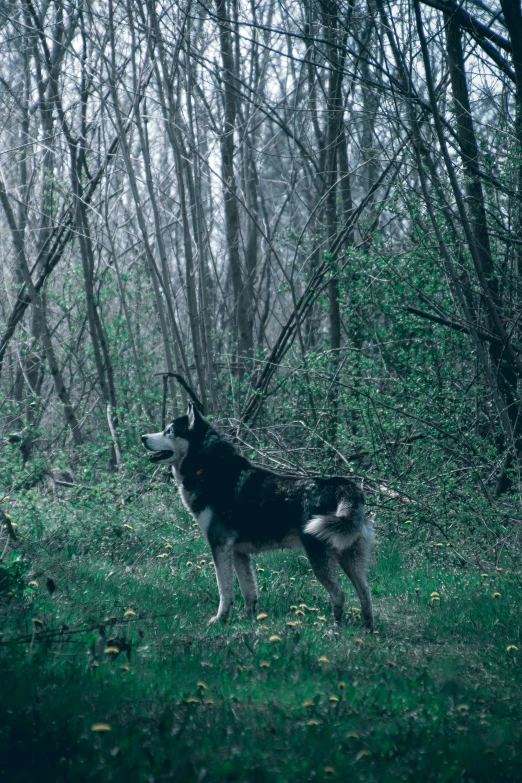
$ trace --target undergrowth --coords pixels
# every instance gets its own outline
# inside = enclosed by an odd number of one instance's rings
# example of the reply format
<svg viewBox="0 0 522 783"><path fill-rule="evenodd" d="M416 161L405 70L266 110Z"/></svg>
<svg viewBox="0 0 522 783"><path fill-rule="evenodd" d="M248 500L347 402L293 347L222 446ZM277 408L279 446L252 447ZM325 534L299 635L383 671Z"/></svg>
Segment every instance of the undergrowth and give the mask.
<svg viewBox="0 0 522 783"><path fill-rule="evenodd" d="M258 618L245 618L239 591L230 623L216 628L206 626L218 600L210 553L197 528L179 502L174 486L159 473L154 482L126 482L124 476L90 484L88 475L73 487L59 486L54 495L35 486L17 490L2 506L17 524L18 540L6 548L1 565L10 578L1 582L0 691L0 778L12 781L246 781L250 783L317 780L398 781L519 781L522 764L522 708L519 695L522 642L520 635L521 584L519 568L506 555L485 567L462 558L446 541L420 547L415 535L416 518L376 519L377 544L371 576L378 634L362 634L357 597L349 584L345 625L332 624L328 597L315 580L305 557L295 552L272 552L256 558L260 593Z"/></svg>

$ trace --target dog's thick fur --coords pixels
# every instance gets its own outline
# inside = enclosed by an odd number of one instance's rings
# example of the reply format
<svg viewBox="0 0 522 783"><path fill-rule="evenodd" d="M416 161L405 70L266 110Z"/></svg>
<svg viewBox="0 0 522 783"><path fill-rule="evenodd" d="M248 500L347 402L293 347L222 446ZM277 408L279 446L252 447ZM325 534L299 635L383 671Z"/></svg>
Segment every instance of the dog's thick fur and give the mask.
<svg viewBox="0 0 522 783"><path fill-rule="evenodd" d="M184 504L198 523L212 550L220 597L219 610L210 622L226 619L232 607L235 569L247 611L255 612L258 595L251 557L255 553L274 548L303 548L315 575L330 594L335 620L342 621L345 595L336 576L338 562L350 578L360 599L363 624L369 630L373 630L373 613L367 573L374 533L365 515L363 494L352 481L338 477L328 479L281 476L269 470L254 466L221 434L208 423L191 403L186 415L175 419L163 432L141 436L143 444L152 453L151 462L172 464Z"/></svg>

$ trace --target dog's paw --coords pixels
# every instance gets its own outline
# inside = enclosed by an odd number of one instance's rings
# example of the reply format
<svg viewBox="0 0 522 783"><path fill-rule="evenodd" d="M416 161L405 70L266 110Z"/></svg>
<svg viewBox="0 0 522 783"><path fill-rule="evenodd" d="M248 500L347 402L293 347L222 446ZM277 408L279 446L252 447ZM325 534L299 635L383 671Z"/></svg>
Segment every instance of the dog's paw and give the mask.
<svg viewBox="0 0 522 783"><path fill-rule="evenodd" d="M218 614L212 617L211 617L209 621L208 620L208 625L213 625L217 623L225 623L227 620L229 615L227 614Z"/></svg>

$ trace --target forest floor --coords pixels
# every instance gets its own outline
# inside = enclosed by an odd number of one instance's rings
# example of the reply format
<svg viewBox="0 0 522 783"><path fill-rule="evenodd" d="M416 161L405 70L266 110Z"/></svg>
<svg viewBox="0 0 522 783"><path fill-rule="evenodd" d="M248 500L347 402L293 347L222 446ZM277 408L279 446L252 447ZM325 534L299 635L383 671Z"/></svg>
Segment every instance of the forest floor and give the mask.
<svg viewBox="0 0 522 783"><path fill-rule="evenodd" d="M261 592L257 619L244 618L239 590L231 622L222 627L206 625L217 606L217 590L208 548L168 482L122 504L112 486L86 485L81 489L61 490L57 499L32 500L18 528L19 543L2 562L10 568L10 590L0 591L0 779L8 781L233 781L254 783L319 780L392 781L520 781L522 777L521 623L522 587L520 575L506 562L486 573L461 563L446 545L423 550L377 529L378 541L371 573L377 633L365 636L360 627L358 598L349 584L345 626L333 626L326 592L315 582L306 559L295 552L266 553L255 560Z"/></svg>

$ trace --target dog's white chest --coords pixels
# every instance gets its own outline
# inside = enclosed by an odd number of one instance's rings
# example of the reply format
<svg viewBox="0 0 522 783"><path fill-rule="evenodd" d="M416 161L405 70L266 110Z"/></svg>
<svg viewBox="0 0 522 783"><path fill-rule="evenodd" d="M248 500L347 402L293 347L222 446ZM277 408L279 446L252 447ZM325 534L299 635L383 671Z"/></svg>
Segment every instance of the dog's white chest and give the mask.
<svg viewBox="0 0 522 783"><path fill-rule="evenodd" d="M212 509L208 506L206 507L198 514L193 511L193 507L196 499L195 493L188 491L183 487L181 488L180 494L184 505L198 524L204 536L208 538L208 532L213 516Z"/></svg>
<svg viewBox="0 0 522 783"><path fill-rule="evenodd" d="M205 507L197 516L197 521L201 530L203 534L207 537L208 532L212 519L213 514L210 507Z"/></svg>

